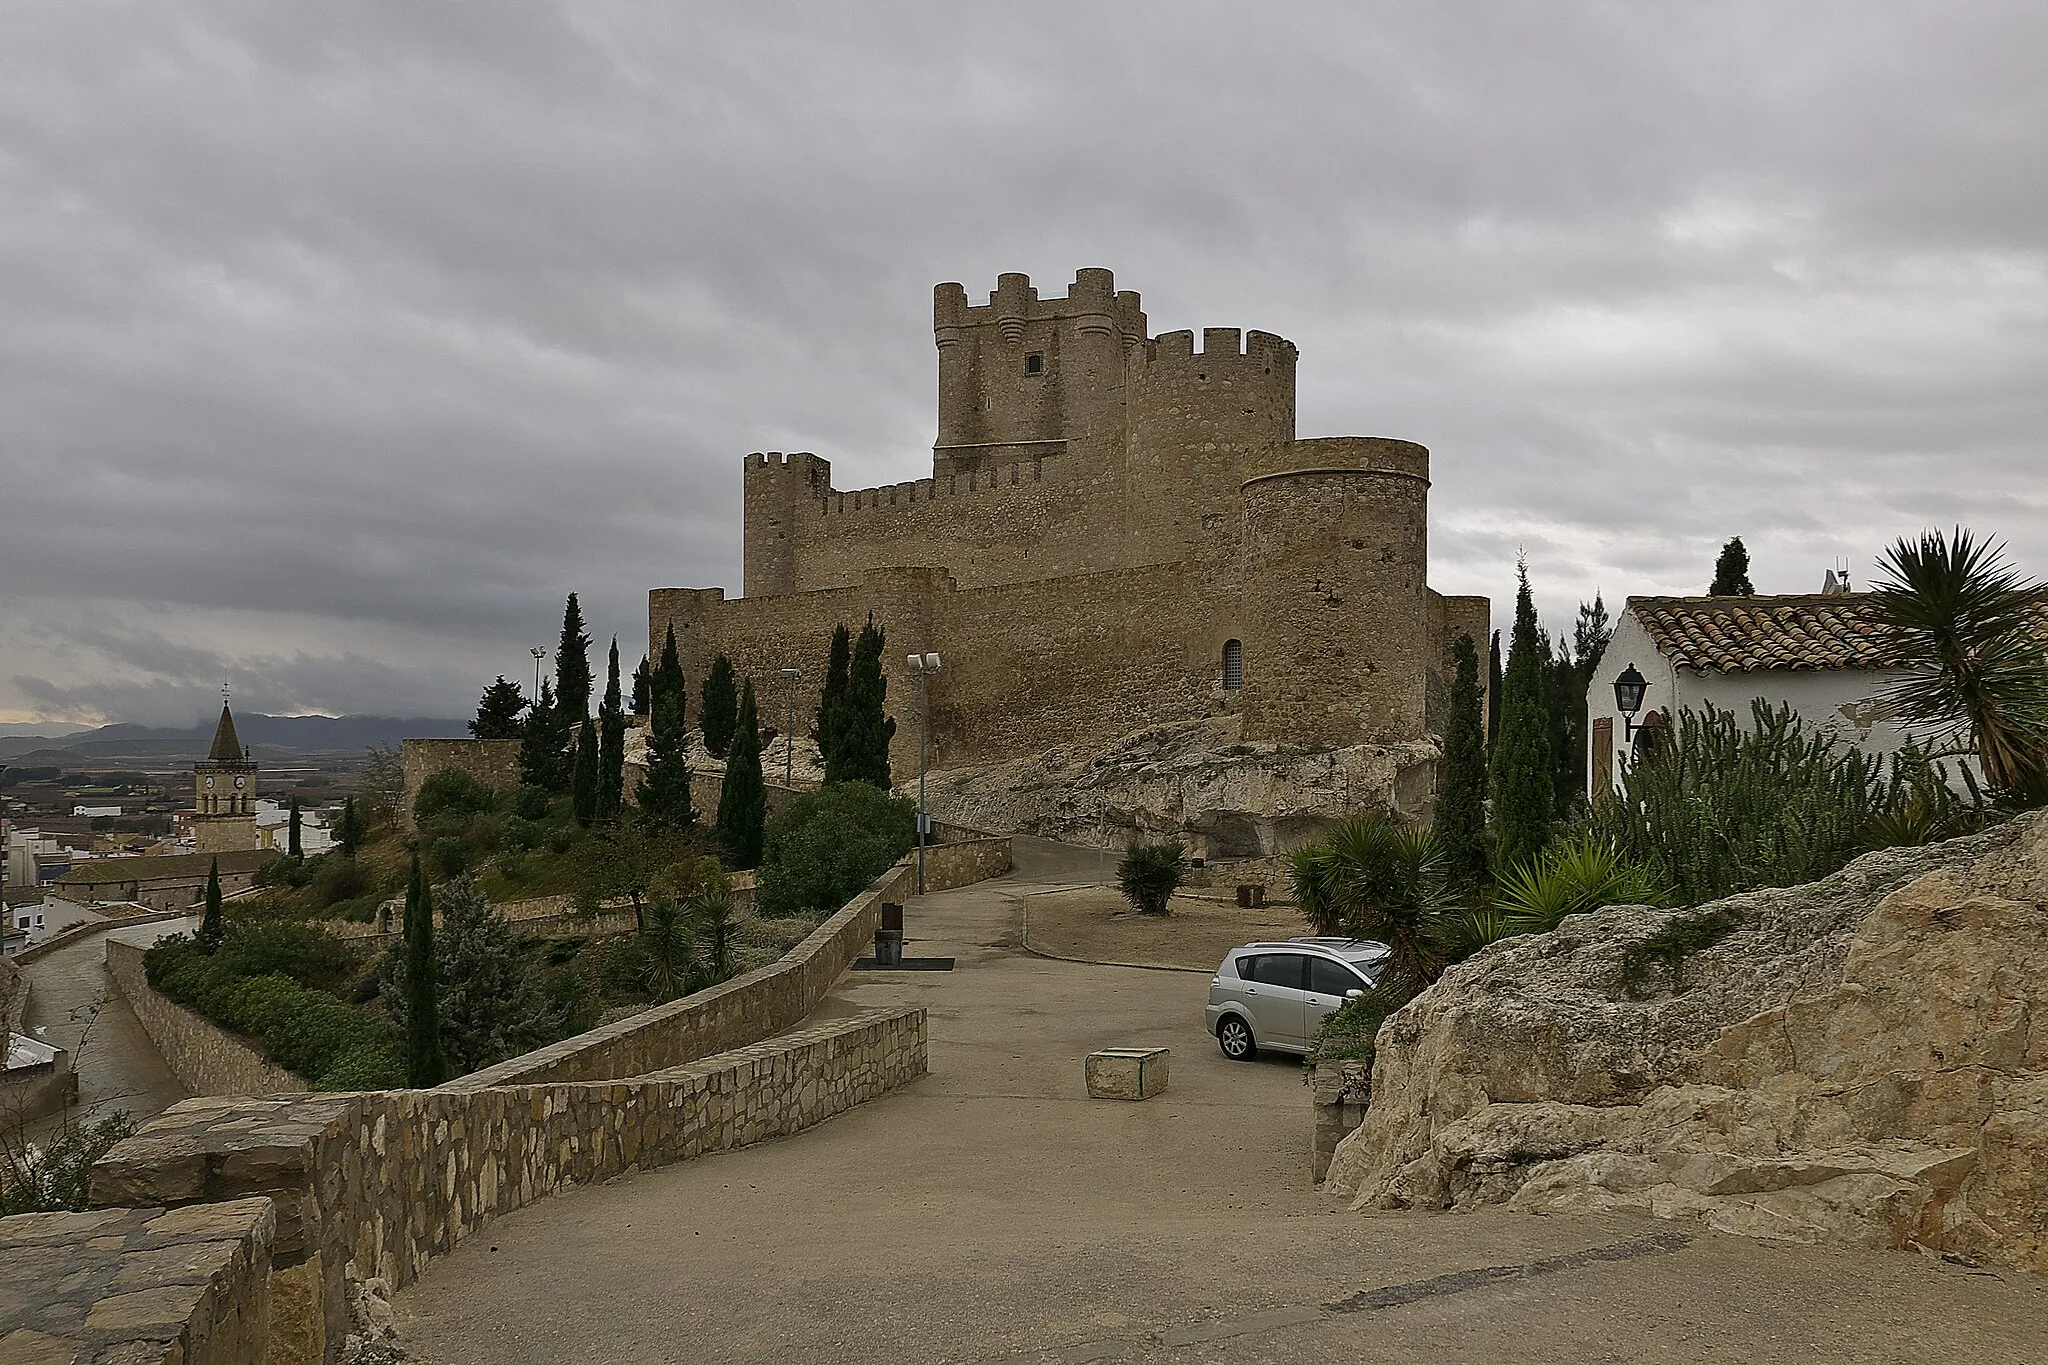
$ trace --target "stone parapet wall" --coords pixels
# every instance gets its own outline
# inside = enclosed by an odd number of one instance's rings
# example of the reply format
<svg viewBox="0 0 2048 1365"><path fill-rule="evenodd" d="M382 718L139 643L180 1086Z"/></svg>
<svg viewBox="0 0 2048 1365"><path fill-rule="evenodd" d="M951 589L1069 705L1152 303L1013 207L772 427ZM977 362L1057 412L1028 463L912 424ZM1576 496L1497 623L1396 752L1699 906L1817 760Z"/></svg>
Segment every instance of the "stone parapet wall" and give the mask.
<svg viewBox="0 0 2048 1365"><path fill-rule="evenodd" d="M334 1360L347 1330L347 1276L381 1277L396 1290L416 1280L430 1262L497 1217L563 1189L799 1131L918 1078L928 1063L923 1009L871 1012L629 1080L465 1090L397 1091L327 1097L189 1100L157 1117L95 1165L91 1189L95 1206L203 1204L267 1194L276 1203L274 1361Z"/></svg>
<svg viewBox="0 0 2048 1365"><path fill-rule="evenodd" d="M466 773L494 792L506 792L520 785L519 740L407 739L401 743L403 794L402 818L410 828L412 807L422 783L435 772L451 769Z"/></svg>
<svg viewBox="0 0 2048 1365"><path fill-rule="evenodd" d="M311 1088L306 1081L272 1062L246 1040L192 1010L165 997L149 986L144 966L144 949L114 940L106 944L107 973L173 1074L195 1096L304 1094Z"/></svg>
<svg viewBox="0 0 2048 1365"><path fill-rule="evenodd" d="M883 901L902 901L911 891L915 869L906 861L892 867L802 942L774 963L701 991L447 1083L442 1089L471 1091L511 1085L600 1080L644 1075L747 1045L796 1024L809 1013L851 963L872 945Z"/></svg>
<svg viewBox="0 0 2048 1365"><path fill-rule="evenodd" d="M187 1209L151 1207L18 1215L0 1219L0 1260L15 1291L0 1297L0 1360L31 1365L41 1362L75 1362L80 1365L259 1365L269 1360L271 1242L276 1223L270 1199L256 1198Z"/></svg>
<svg viewBox="0 0 2048 1365"><path fill-rule="evenodd" d="M1311 1070L1310 1084L1314 1122L1311 1157L1312 1182L1320 1184L1328 1173L1333 1155L1339 1143L1363 1123L1371 1092L1370 1063L1362 1060L1339 1060L1318 1063Z"/></svg>
<svg viewBox="0 0 2048 1365"><path fill-rule="evenodd" d="M925 849L926 868L925 889L928 893L953 889L973 884L1008 872L1013 865L1010 837L1005 836L982 837L929 845Z"/></svg>

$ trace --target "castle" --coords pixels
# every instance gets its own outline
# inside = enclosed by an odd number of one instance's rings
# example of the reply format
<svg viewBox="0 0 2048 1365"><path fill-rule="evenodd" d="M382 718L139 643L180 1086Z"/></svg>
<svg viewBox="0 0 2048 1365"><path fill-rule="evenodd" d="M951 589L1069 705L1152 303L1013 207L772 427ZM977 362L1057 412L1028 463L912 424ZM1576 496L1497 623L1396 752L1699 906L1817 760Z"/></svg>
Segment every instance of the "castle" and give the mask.
<svg viewBox="0 0 2048 1365"><path fill-rule="evenodd" d="M944 669L930 682L931 763L935 769L1004 761L1069 743L1107 742L1149 726L1234 713L1242 738L1313 750L1410 743L1433 733L1452 643L1466 633L1483 648L1490 624L1487 598L1442 596L1426 586L1428 450L1408 441L1365 437L1295 438L1296 346L1272 333L1221 328L1150 335L1137 292L1116 290L1110 270L1081 269L1065 297L1041 299L1025 274L1003 274L986 304L973 304L957 282L935 288L938 420L931 478L848 492L833 487L829 462L810 453L748 455L744 470L744 596L729 601L721 588L652 590L649 600L650 654L673 627L687 677L700 679L721 651L755 684L767 716L784 712L782 668L802 668L797 710L815 709L832 627L873 618L887 630L890 708L903 718L917 693L904 656L939 651ZM899 776L916 766L917 725L899 723L894 759Z"/></svg>

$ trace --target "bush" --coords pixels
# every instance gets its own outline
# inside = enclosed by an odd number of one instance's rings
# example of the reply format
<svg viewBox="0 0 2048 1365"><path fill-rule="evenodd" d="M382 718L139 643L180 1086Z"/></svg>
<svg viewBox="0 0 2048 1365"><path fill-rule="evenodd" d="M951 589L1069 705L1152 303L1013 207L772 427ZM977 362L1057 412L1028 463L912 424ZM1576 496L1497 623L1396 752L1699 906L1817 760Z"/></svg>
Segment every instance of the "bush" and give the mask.
<svg viewBox="0 0 2048 1365"><path fill-rule="evenodd" d="M502 851L525 853L543 845L546 837L546 831L530 819L514 814L505 821L500 846Z"/></svg>
<svg viewBox="0 0 2048 1365"><path fill-rule="evenodd" d="M515 848L508 848L500 852L494 860L494 865L499 874L509 881L516 882L523 880L527 869L525 853Z"/></svg>
<svg viewBox="0 0 2048 1365"><path fill-rule="evenodd" d="M454 836L442 836L432 843L430 853L430 861L443 878L451 879L462 874L469 864L469 853L463 840Z"/></svg>
<svg viewBox="0 0 2048 1365"><path fill-rule="evenodd" d="M1359 1060L1370 1063L1373 1059L1377 1031L1387 1014L1386 1003L1369 995L1349 1000L1325 1017L1312 1041L1305 1065L1312 1067L1320 1061Z"/></svg>
<svg viewBox="0 0 2048 1365"><path fill-rule="evenodd" d="M284 854L265 861L252 876L253 885L264 888L279 887L299 888L308 885L315 874L316 865Z"/></svg>
<svg viewBox="0 0 2048 1365"><path fill-rule="evenodd" d="M323 857L311 881L313 896L318 908L325 908L368 895L372 889L370 872L357 859Z"/></svg>
<svg viewBox="0 0 2048 1365"><path fill-rule="evenodd" d="M545 789L523 784L511 797L511 808L512 814L526 821L544 821L550 812L551 796Z"/></svg>
<svg viewBox="0 0 2048 1365"><path fill-rule="evenodd" d="M1171 897L1183 880L1186 870L1185 847L1176 839L1156 842L1137 841L1129 846L1118 867L1119 888L1124 896L1140 913L1161 915L1169 913Z"/></svg>
<svg viewBox="0 0 2048 1365"><path fill-rule="evenodd" d="M1539 933L1555 929L1565 916L1620 904L1662 904L1665 891L1644 868L1622 857L1610 842L1583 831L1574 838L1552 846L1532 865L1513 869L1498 885L1494 907L1506 916L1506 930L1512 933Z"/></svg>
<svg viewBox="0 0 2048 1365"><path fill-rule="evenodd" d="M553 854L560 855L565 854L577 843L574 831L566 826L557 826L550 832L547 841L548 848Z"/></svg>
<svg viewBox="0 0 2048 1365"><path fill-rule="evenodd" d="M316 1083L315 1088L322 1091L382 1090L404 1088L407 1080L404 1061L396 1045L389 1041L361 1043L338 1058L334 1064Z"/></svg>
<svg viewBox="0 0 2048 1365"><path fill-rule="evenodd" d="M454 769L441 769L424 780L414 800L413 813L415 820L423 825L444 822L461 822L492 810L496 799L491 791L470 774Z"/></svg>
<svg viewBox="0 0 2048 1365"><path fill-rule="evenodd" d="M796 798L768 824L756 900L762 913L776 916L829 914L845 904L916 844L916 810L912 803L865 782L834 783Z"/></svg>
<svg viewBox="0 0 2048 1365"><path fill-rule="evenodd" d="M117 1112L78 1124L68 1121L55 1136L39 1143L10 1142L0 1147L0 1216L39 1212L80 1211L87 1209L92 1166L115 1145L135 1132L136 1122L125 1113Z"/></svg>

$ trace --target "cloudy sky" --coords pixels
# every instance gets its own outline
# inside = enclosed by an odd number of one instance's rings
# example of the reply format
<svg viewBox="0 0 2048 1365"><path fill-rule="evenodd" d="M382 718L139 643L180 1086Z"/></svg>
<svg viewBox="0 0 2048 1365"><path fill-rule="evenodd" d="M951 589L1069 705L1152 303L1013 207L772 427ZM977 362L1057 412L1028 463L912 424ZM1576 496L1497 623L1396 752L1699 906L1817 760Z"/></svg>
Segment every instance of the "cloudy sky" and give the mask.
<svg viewBox="0 0 2048 1365"><path fill-rule="evenodd" d="M1586 595L1704 590L1721 539L1744 536L1760 591L1811 591L1839 558L1862 579L1889 537L1957 520L2003 536L2036 574L2048 560L2048 8L2031 3L1063 4L780 5L48 3L9 6L0 84L0 722L198 721L226 676L252 710L465 715L491 674L522 676L576 588L598 634L638 639L648 586L739 584L739 456L753 449L816 449L848 488L927 473L934 425L930 285L1025 270L1051 295L1088 264L1143 292L1153 327L1259 326L1300 344L1300 433L1399 435L1433 447L1432 582L1507 602L1519 547L1554 626Z"/></svg>

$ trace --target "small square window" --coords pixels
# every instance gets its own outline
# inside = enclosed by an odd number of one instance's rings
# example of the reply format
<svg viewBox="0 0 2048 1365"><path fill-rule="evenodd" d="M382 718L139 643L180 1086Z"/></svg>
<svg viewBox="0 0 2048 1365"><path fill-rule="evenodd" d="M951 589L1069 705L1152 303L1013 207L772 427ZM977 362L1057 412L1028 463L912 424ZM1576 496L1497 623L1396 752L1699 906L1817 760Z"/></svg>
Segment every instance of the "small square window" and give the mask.
<svg viewBox="0 0 2048 1365"><path fill-rule="evenodd" d="M1025 369L1027 374L1038 374L1042 372L1044 358L1042 354L1033 353L1025 357Z"/></svg>

